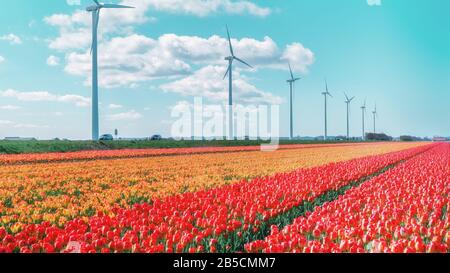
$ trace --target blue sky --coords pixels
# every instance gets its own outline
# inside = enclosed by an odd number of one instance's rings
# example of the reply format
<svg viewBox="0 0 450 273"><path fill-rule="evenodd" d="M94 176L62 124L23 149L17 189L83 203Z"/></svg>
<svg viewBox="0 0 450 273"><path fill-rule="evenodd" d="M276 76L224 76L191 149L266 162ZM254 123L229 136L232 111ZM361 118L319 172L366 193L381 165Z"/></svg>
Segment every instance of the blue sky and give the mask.
<svg viewBox="0 0 450 273"><path fill-rule="evenodd" d="M264 0L251 2L238 0L209 1L155 0L127 0L119 2L140 7L131 11L103 11L100 26L100 124L102 133L111 133L117 127L123 137L141 137L159 133L168 136L172 121L171 108L177 104L192 103L195 95L202 95L207 103L226 103L226 81L221 81L227 65L223 59L227 54L225 24L229 25L236 53L256 67L252 70L236 66L236 103L281 103L281 135L288 135L288 108L287 61L291 62L296 73L305 78L296 84L295 109L295 135L323 135L323 103L324 77L328 79L330 90L334 97L329 104L329 135L346 134L344 91L357 97L351 111L351 135L360 135L361 125L360 106L366 97L370 112L376 101L379 113L378 129L392 135L409 134L423 136L450 135L450 36L449 19L450 2L446 0L344 0ZM35 1L17 0L4 3L0 13L0 138L8 136L33 136L43 139L54 138L88 139L91 135L90 110L90 15L82 10L92 1L82 1L48 0ZM365 122L372 124L370 115Z"/></svg>

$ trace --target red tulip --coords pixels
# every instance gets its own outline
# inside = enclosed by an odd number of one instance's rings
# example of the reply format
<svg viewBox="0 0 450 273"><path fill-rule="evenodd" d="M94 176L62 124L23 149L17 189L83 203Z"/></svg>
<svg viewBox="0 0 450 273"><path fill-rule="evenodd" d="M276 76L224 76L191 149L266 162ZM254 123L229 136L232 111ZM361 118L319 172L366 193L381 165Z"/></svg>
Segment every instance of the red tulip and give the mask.
<svg viewBox="0 0 450 273"><path fill-rule="evenodd" d="M281 249L291 249L300 248L307 252L320 252L324 251L337 252L363 252L365 245L370 252L408 252L449 252L450 248L448 232L449 226L449 217L442 217L444 204L450 204L449 198L450 190L449 184L450 170L450 144L438 144L428 151L416 156L411 157L403 163L368 181L348 191L337 200L316 208L314 212L299 218L279 232L273 232L263 241L267 244L263 247L262 252L275 252ZM298 238L311 234L315 236L304 249ZM260 251L255 245L261 245L260 240L246 245L245 249L249 252L256 252ZM338 248L333 241L340 237ZM421 238L428 237L427 244Z"/></svg>
<svg viewBox="0 0 450 273"><path fill-rule="evenodd" d="M13 251L21 241L44 247L45 243L51 243L57 251L61 251L71 242L81 242L81 252L93 252L102 251L108 246L110 251L157 252L190 251L194 250L215 252L218 247L227 247L220 238L232 240L235 233L239 238L243 232L258 232L266 221L287 212L307 200L311 201L332 189L340 188L401 161L406 162L348 191L336 201L327 203L293 222L282 230L272 229L271 235L263 240L245 246L246 251L311 251L315 252L344 251L361 252L366 244L375 245L373 238L379 239L378 246L372 246L371 251L391 251L396 247L403 252L409 245L404 242L396 242L395 238L404 240L412 235L430 237L436 236L441 242L434 242L433 251L445 249L443 230L448 230L448 222L444 223L437 213L433 214L434 205L438 204L441 208L448 203L448 194L445 199L442 194L447 189L449 144L435 144L387 154L367 157L258 178L217 188L152 200L152 204L139 204L127 209L118 207L114 208L115 217L110 217L100 213L86 221L76 218L66 223L62 229L45 222L38 225L24 225L22 234L10 235L0 228L0 247L7 252ZM409 227L415 214L420 222L414 229ZM309 242L304 238L313 234L313 241ZM209 242L209 249L203 249L203 242ZM422 248L419 241L413 248ZM398 227L405 224L403 229Z"/></svg>

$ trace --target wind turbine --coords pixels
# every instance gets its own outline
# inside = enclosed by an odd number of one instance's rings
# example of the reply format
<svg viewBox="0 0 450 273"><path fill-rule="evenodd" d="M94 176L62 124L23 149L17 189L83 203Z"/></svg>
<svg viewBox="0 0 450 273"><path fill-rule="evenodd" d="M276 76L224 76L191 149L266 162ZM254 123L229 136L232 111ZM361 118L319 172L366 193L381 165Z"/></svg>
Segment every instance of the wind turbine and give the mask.
<svg viewBox="0 0 450 273"><path fill-rule="evenodd" d="M294 77L290 63L289 64L290 75L292 77L288 80L286 81L289 83L290 87L290 139L293 139L293 98L294 86L295 82L301 79L300 77L298 78L294 78Z"/></svg>
<svg viewBox="0 0 450 273"><path fill-rule="evenodd" d="M100 11L104 8L108 9L117 8L134 8L134 7L122 5L112 4L107 4L101 3L97 0L92 0L96 3L86 8L86 11L92 12L92 44L91 48L92 62L92 139L96 142L99 138L99 121L98 98L98 51L97 38L98 28L100 17Z"/></svg>
<svg viewBox="0 0 450 273"><path fill-rule="evenodd" d="M349 98L345 92L344 91L345 98L346 96L346 101L345 101L347 108L347 139L348 141L350 137L349 126L349 118L350 104L355 97Z"/></svg>
<svg viewBox="0 0 450 273"><path fill-rule="evenodd" d="M377 110L377 106L375 103L375 108L373 112L372 111L373 117L373 121L374 131L374 135L376 132L376 118L378 115Z"/></svg>
<svg viewBox="0 0 450 273"><path fill-rule="evenodd" d="M364 103L362 107L361 105L362 115L362 140L365 140L365 121L366 105L366 100L364 100Z"/></svg>
<svg viewBox="0 0 450 273"><path fill-rule="evenodd" d="M326 141L328 139L327 130L327 96L333 97L330 93L328 89L328 85L326 79L325 81L326 87L326 91L321 94L324 95L325 107L325 131L324 140Z"/></svg>
<svg viewBox="0 0 450 273"><path fill-rule="evenodd" d="M229 78L229 110L228 108L229 114L229 138L231 141L234 137L233 134L234 130L233 121L233 96L232 91L233 87L232 80L233 82L232 72L233 64L234 60L235 60L251 68L253 68L251 65L239 58L235 56L232 45L229 31L228 26L226 26L229 45L230 52L230 56L229 56L225 58L229 63L228 67L223 79L225 79L228 74Z"/></svg>

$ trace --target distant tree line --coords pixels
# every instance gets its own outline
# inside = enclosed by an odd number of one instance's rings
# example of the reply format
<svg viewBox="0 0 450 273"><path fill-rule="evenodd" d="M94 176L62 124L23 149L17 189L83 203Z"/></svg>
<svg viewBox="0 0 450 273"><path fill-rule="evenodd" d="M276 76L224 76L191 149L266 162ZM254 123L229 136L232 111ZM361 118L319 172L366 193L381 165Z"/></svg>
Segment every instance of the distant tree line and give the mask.
<svg viewBox="0 0 450 273"><path fill-rule="evenodd" d="M373 141L392 141L393 139L394 138L383 133L366 133L366 140Z"/></svg>
<svg viewBox="0 0 450 273"><path fill-rule="evenodd" d="M402 135L404 136L400 136L400 140L403 141L432 141L432 139L428 137L421 137L406 135Z"/></svg>
<svg viewBox="0 0 450 273"><path fill-rule="evenodd" d="M371 141L390 141L394 140L394 138L390 136L383 133L376 134L374 133L366 133L366 140ZM415 136L407 135L402 135L396 140L405 141L403 142L423 141L431 141L431 139L426 137L424 138L419 137Z"/></svg>
<svg viewBox="0 0 450 273"><path fill-rule="evenodd" d="M400 135L400 140L403 141L407 141L405 142L412 141L422 141L426 139L424 139L419 137L407 135L402 135L401 137Z"/></svg>

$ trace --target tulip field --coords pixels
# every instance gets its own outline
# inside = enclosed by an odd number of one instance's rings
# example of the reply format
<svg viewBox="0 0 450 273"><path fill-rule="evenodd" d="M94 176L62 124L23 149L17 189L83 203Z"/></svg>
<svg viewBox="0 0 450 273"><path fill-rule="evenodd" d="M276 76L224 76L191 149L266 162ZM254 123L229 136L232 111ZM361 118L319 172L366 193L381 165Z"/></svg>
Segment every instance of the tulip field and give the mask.
<svg viewBox="0 0 450 273"><path fill-rule="evenodd" d="M284 145L277 151L261 152L257 146L200 148L185 148L97 151L38 154L0 155L0 252L41 253L184 253L218 253L351 252L450 252L450 143L414 143L379 143Z"/></svg>

